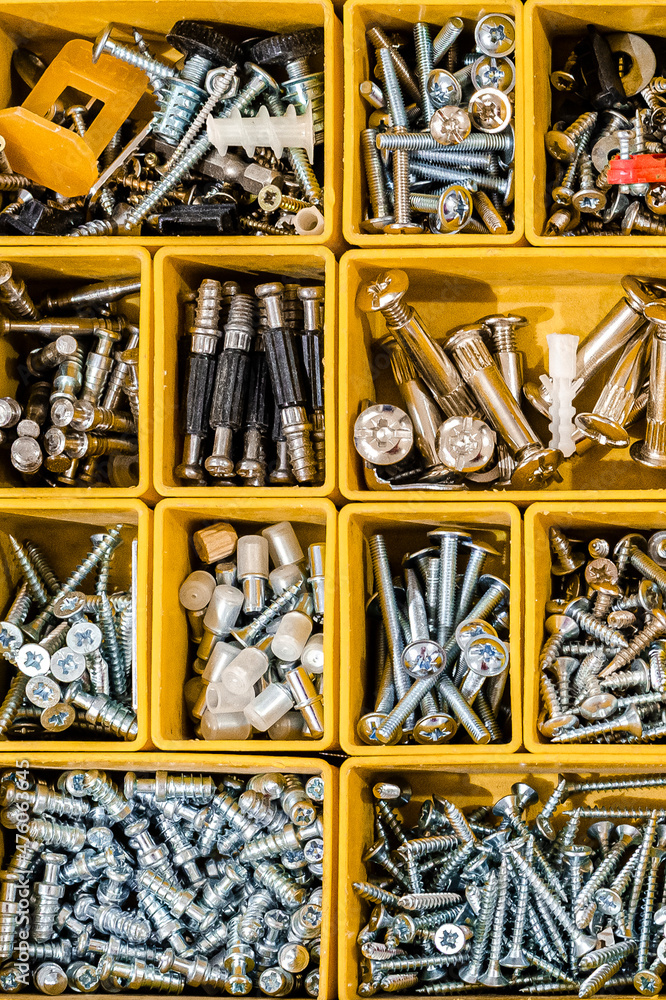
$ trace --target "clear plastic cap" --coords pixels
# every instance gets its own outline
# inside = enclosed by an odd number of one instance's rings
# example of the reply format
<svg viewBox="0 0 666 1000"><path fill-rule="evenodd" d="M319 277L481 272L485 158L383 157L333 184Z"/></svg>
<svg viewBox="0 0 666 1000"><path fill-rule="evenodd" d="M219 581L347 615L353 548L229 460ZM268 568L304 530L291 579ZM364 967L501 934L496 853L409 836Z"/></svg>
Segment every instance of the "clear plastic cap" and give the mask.
<svg viewBox="0 0 666 1000"><path fill-rule="evenodd" d="M200 731L202 738L208 740L245 740L250 737L252 728L242 712L225 714L213 714L206 710L201 718Z"/></svg>
<svg viewBox="0 0 666 1000"><path fill-rule="evenodd" d="M304 554L291 523L284 521L269 526L262 531L262 535L266 538L269 546L271 559L275 567L280 567L286 565L300 562L304 560Z"/></svg>
<svg viewBox="0 0 666 1000"><path fill-rule="evenodd" d="M219 681L223 672L226 668L240 653L241 647L231 643L220 641L215 645L203 671L202 676L203 681L209 683L214 683Z"/></svg>
<svg viewBox="0 0 666 1000"><path fill-rule="evenodd" d="M244 716L254 728L261 732L265 732L287 713L293 706L292 698L282 686L277 684L270 684L251 702L244 709Z"/></svg>
<svg viewBox="0 0 666 1000"><path fill-rule="evenodd" d="M236 588L225 585L215 586L204 620L204 627L218 636L227 635L237 622L244 600L242 592Z"/></svg>
<svg viewBox="0 0 666 1000"><path fill-rule="evenodd" d="M263 675L267 671L269 660L265 652L254 647L244 648L226 668L222 674L221 682L231 694L237 695L252 689L254 685Z"/></svg>
<svg viewBox="0 0 666 1000"><path fill-rule="evenodd" d="M253 693L252 688L237 695L231 694L221 682L212 682L206 686L206 698L205 705L207 710L213 714L226 714L243 711L248 704L253 700Z"/></svg>
<svg viewBox="0 0 666 1000"><path fill-rule="evenodd" d="M267 579L269 570L269 548L268 541L260 535L246 535L239 537L237 545L237 575L240 580L249 576L257 576Z"/></svg>
<svg viewBox="0 0 666 1000"><path fill-rule="evenodd" d="M179 600L181 605L185 610L198 611L206 608L211 598L216 586L215 578L209 573L203 570L191 572L183 582L179 590Z"/></svg>
<svg viewBox="0 0 666 1000"><path fill-rule="evenodd" d="M300 611L292 611L284 615L273 638L271 649L272 653L279 659L285 662L294 662L300 659L302 653L306 643L311 634L313 625L311 619Z"/></svg>
<svg viewBox="0 0 666 1000"><path fill-rule="evenodd" d="M311 636L307 642L301 656L301 664L311 673L322 674L324 667L324 635L320 632Z"/></svg>
<svg viewBox="0 0 666 1000"><path fill-rule="evenodd" d="M293 740L305 738L305 726L302 715L299 711L289 711L268 729L268 734L271 740Z"/></svg>

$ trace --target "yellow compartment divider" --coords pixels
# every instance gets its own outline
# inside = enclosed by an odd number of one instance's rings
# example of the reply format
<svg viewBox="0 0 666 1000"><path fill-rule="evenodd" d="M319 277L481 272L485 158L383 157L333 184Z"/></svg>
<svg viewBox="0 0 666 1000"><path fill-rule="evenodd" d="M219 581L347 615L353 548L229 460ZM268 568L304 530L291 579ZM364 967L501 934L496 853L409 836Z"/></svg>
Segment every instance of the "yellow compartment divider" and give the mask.
<svg viewBox="0 0 666 1000"><path fill-rule="evenodd" d="M232 248L221 242L214 248L202 248L201 240L161 249L155 257L154 468L154 486L161 495L206 499L250 495L262 498L286 498L321 497L333 494L336 487L336 382L337 360L336 318L337 307L336 263L333 253L325 247L271 245L259 239L258 245ZM179 413L182 388L178 368L178 339L186 335L181 326L183 313L179 300L184 292L195 291L203 278L216 278L221 281L233 279L251 286L267 279L266 275L283 275L287 280L324 283L325 293L324 367L325 386L326 466L325 482L320 486L266 487L261 488L206 486L191 486L174 477L174 468L181 460L183 436L180 432Z"/></svg>
<svg viewBox="0 0 666 1000"><path fill-rule="evenodd" d="M525 681L523 705L524 734L523 739L526 749L555 761L564 761L591 765L624 753L625 760L645 759L656 763L664 758L664 742L640 744L625 747L617 744L553 744L542 737L537 728L540 704L539 683L539 653L546 635L544 628L545 606L551 595L551 556L548 535L549 526L556 526L572 537L579 537L577 532L585 532L584 538L605 537L608 531L618 538L632 532L663 530L666 526L666 509L663 504L649 502L565 504L545 502L531 505L525 512L524 534L525 544L525 620L524 631Z"/></svg>
<svg viewBox="0 0 666 1000"><path fill-rule="evenodd" d="M525 234L529 243L539 246L574 248L578 246L601 247L636 247L665 246L666 238L652 235L548 237L543 235L548 215L546 189L548 158L543 139L551 124L552 89L550 82L550 71L562 68L571 49L586 33L588 24L593 24L603 32L629 32L647 36L666 37L666 10L661 2L634 2L630 0L615 0L611 5L602 0L530 0L525 4L523 44L525 81L525 179L526 185ZM580 113L593 108L581 105Z"/></svg>
<svg viewBox="0 0 666 1000"><path fill-rule="evenodd" d="M139 325L139 405L141 416L139 427L139 482L130 488L99 487L62 487L56 492L73 499L140 497L149 489L152 480L151 469L152 333L152 269L150 253L139 246L117 245L103 247L91 242L59 244L57 249L36 245L29 239L19 247L15 243L0 250L0 258L11 264L15 276L26 281L29 288L69 288L114 278L141 278L141 293L127 299L127 312L132 322ZM41 338L20 334L0 336L0 363L3 373L0 395L13 395L21 382L20 370L30 349L41 345ZM23 487L21 476L12 468L8 449L3 449L0 455L0 497L53 498L55 491L49 487Z"/></svg>
<svg viewBox="0 0 666 1000"><path fill-rule="evenodd" d="M250 775L256 773L293 773L301 775L304 780L313 775L322 776L325 788L323 807L323 840L326 848L322 884L322 917L319 1000L334 1000L337 996L337 868L338 804L338 770L321 759L288 756L277 754L271 756L218 754L143 753L137 756L131 754L110 756L105 753L92 753L83 748L68 751L59 747L47 753L0 753L0 770L26 768L33 774L41 770L54 772L50 780L55 784L56 772L72 769L103 769L116 783L124 772L130 771L148 776L158 770L182 773L210 773L222 777L228 774ZM187 989L182 995L187 1000L194 1000L199 995L195 989ZM21 995L31 1000L38 1000L43 994L28 991ZM4 831L5 851L11 841L11 833ZM130 991L120 991L119 998L135 995Z"/></svg>
<svg viewBox="0 0 666 1000"><path fill-rule="evenodd" d="M526 75L523 58L523 4L514 0L504 0L489 7L478 2L421 2L417 0L404 0L399 4L391 4L381 0L347 0L344 6L344 99L345 103L343 235L347 242L355 246L379 248L415 246L433 248L469 246L510 246L520 242L524 231L524 131L530 131L530 118L524 114L524 87L529 93L532 75ZM513 124L515 132L515 159L514 163L515 193L514 205L515 221L513 230L502 236L467 234L436 236L427 231L421 234L397 235L365 233L361 225L366 201L364 173L360 148L360 132L367 125L368 107L359 92L359 83L373 77L365 31L374 25L379 25L390 34L397 31L411 36L414 23L421 21L443 26L452 15L463 18L466 28L472 28L477 19L491 11L510 15L516 22L516 47L512 57L516 67L515 108Z"/></svg>
<svg viewBox="0 0 666 1000"><path fill-rule="evenodd" d="M519 781L529 783L539 792L542 805L558 783L560 770L568 777L597 779L621 773L623 777L664 773L664 768L645 756L637 747L628 766L626 754L613 760L562 765L554 758L525 754L506 755L492 758L480 756L469 760L462 769L456 761L442 762L428 755L395 757L388 761L383 757L350 758L342 765L340 774L339 879L339 972L338 997L342 1000L358 1000L360 949L356 943L356 935L366 922L371 908L356 896L351 887L353 881L366 881L366 867L362 861L363 852L375 841L373 785L382 780L396 781L401 776L409 782L413 793L410 804L398 807L408 825L416 823L421 803L433 795L446 797L463 809L481 805L491 806L499 797L510 793L512 784ZM666 793L663 788L637 788L616 792L590 792L585 795L585 804L609 803L613 808L636 804L640 808L653 808L657 802L663 803ZM526 814L528 822L537 814L541 805L530 806ZM485 1000L496 995L491 989L476 995ZM416 993L401 994L409 1000L416 1000Z"/></svg>
<svg viewBox="0 0 666 1000"><path fill-rule="evenodd" d="M12 107L10 61L13 48L25 45L51 60L69 38L82 38L93 41L109 22L131 25L150 37L153 32L164 36L184 14L189 18L215 22L227 28L234 39L241 41L255 35L257 31L281 33L316 27L324 28L325 38L323 64L325 101L324 122L325 146L323 187L325 228L320 236L286 236L273 239L282 246L324 244L341 247L340 210L342 194L342 27L330 0L292 0L282 5L270 0L227 0L222 4L213 0L190 0L186 10L174 0L98 0L88 5L57 0L47 6L34 0L7 0L0 12L0 52L3 56L0 68L0 104ZM180 245L183 237L143 236L87 237L85 244L105 247L137 245L155 249L165 245ZM68 237L2 236L0 242L15 245L67 245ZM255 235L223 237L226 246L250 246L262 242ZM155 103L145 97L139 106L145 122L149 120ZM220 237L197 237L200 247L218 245Z"/></svg>
<svg viewBox="0 0 666 1000"><path fill-rule="evenodd" d="M165 751L256 753L259 747L268 753L321 752L337 746L337 696L339 671L336 594L336 509L327 499L289 500L231 499L227 501L191 501L181 498L160 501L155 510L155 541L153 649L154 675L152 689L152 737L155 745ZM215 520L230 521L242 534L253 533L269 524L289 520L293 523L304 551L314 541L326 541L324 653L325 658L323 699L324 735L320 740L307 739L280 741L259 735L251 740L223 740L207 741L193 738L193 725L185 710L182 686L192 673L187 661L193 662L195 647L189 640L187 618L178 601L178 589L188 573L199 565L190 542L193 531Z"/></svg>
<svg viewBox="0 0 666 1000"><path fill-rule="evenodd" d="M594 254L579 248L562 252L531 248L481 249L432 250L425 258L421 250L349 251L340 261L339 485L346 499L402 503L410 501L469 502L494 502L499 499L523 505L552 496L553 500L590 501L605 497L612 500L666 499L666 477L658 471L645 468L630 460L629 449L592 448L580 458L565 460L559 470L563 480L539 491L472 489L436 492L421 490L371 490L366 487L362 462L353 445L353 426L363 398L404 406L387 364L374 363L370 345L387 331L382 314L365 315L354 304L358 288L387 268L403 268L411 279L405 301L414 306L434 338L442 341L453 326L474 322L493 312L511 312L526 316L529 325L517 331L518 348L524 352L526 379L537 380L547 369L547 334L554 332L579 334L582 343L594 327L622 296L621 278L627 274L666 279L666 263L650 249L598 249ZM592 408L614 364L614 359L584 387L575 404L579 411ZM548 421L524 402L524 412L543 442L549 441ZM632 440L643 436L643 421L631 428Z"/></svg>
<svg viewBox="0 0 666 1000"><path fill-rule="evenodd" d="M442 504L432 503L404 503L393 505L364 503L347 505L339 512L340 564L340 658L345 667L340 673L340 743L344 751L353 756L381 755L388 767L394 767L394 758L452 759L460 761L476 759L478 754L493 755L512 752L520 748L522 582L520 561L521 545L521 522L519 509L508 503L469 505L462 503ZM356 734L356 724L364 712L372 711L372 694L375 685L372 658L367 656L365 606L372 593L372 566L367 545L368 537L377 532L385 536L389 557L397 565L404 554L427 545L426 533L433 528L448 525L480 532L502 554L500 559L489 560L484 570L504 579L510 585L510 699L512 719L512 733L508 743L480 746L458 741L428 747L419 745L384 747L381 751L362 742Z"/></svg>
<svg viewBox="0 0 666 1000"><path fill-rule="evenodd" d="M122 532L123 543L115 550L111 566L110 585L129 590L131 582L132 538L138 538L136 624L136 708L138 728L137 736L130 741L81 732L63 739L56 739L10 740L3 742L3 749L15 757L48 749L48 756L62 754L71 762L73 754L97 751L114 755L135 753L145 748L149 741L149 650L151 531L152 512L138 500L83 500L64 496L58 499L0 499L0 607L6 608L12 600L19 578L7 536L11 532L19 541L32 540L43 549L55 573L62 580L76 568L90 550L90 535L122 522L129 527ZM14 669L3 659L0 674L1 698L6 694ZM91 593L89 578L82 586L84 592Z"/></svg>

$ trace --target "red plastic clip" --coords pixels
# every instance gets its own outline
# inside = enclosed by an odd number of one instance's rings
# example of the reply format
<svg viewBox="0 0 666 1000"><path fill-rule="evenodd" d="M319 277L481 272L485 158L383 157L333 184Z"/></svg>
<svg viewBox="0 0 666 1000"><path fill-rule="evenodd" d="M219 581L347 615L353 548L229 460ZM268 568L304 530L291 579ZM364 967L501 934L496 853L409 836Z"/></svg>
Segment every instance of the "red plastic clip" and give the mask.
<svg viewBox="0 0 666 1000"><path fill-rule="evenodd" d="M634 155L629 159L621 159L617 157L610 161L607 179L610 184L627 184L656 183L666 181L666 154L656 153L658 154L640 154Z"/></svg>

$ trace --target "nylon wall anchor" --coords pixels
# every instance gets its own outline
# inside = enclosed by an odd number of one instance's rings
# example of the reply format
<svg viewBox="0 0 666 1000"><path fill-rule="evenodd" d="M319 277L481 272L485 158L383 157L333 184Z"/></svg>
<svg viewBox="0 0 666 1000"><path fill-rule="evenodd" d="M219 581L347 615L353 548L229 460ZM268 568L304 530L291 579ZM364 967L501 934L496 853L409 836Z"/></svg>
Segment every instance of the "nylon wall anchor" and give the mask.
<svg viewBox="0 0 666 1000"><path fill-rule="evenodd" d="M289 105L284 116L272 116L263 104L254 118L243 117L237 108L233 108L228 118L216 118L209 116L207 120L207 136L221 155L225 155L230 146L242 146L248 156L253 156L256 147L271 147L276 156L281 157L285 148L297 148L306 150L310 163L313 162L315 140L311 105L309 103L304 113L298 116L294 105Z"/></svg>
<svg viewBox="0 0 666 1000"><path fill-rule="evenodd" d="M582 384L582 379L575 379L576 367L576 356L579 340L579 336L553 333L547 336L549 376L542 375L540 380L549 398L548 409L550 417L549 428L551 435L549 446L558 449L567 458L575 452L574 434L575 430L573 401Z"/></svg>

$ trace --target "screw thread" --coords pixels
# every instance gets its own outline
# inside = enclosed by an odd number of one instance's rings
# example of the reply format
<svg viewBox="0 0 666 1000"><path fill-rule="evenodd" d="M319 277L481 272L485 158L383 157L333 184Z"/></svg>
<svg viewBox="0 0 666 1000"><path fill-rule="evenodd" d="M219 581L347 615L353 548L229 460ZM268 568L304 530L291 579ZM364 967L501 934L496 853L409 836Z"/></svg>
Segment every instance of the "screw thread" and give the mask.
<svg viewBox="0 0 666 1000"><path fill-rule="evenodd" d="M372 128L368 128L361 131L361 146L367 186L371 204L373 217L382 218L390 214L385 188L383 171L376 144L377 130Z"/></svg>
<svg viewBox="0 0 666 1000"><path fill-rule="evenodd" d="M354 882L352 885L354 892L362 899L375 904L381 904L386 906L397 907L399 897L394 894L374 884L365 882Z"/></svg>
<svg viewBox="0 0 666 1000"><path fill-rule="evenodd" d="M639 942L636 962L639 970L645 969L648 964L648 954L650 947L650 942L655 901L658 870L661 858L650 858L650 868L645 892L642 902L641 924Z"/></svg>
<svg viewBox="0 0 666 1000"><path fill-rule="evenodd" d="M499 176L498 166L495 162L496 154L484 152L459 151L458 145L451 147L441 147L437 149L428 149L414 152L410 158L410 162L443 164L452 166L476 168L490 173L494 176Z"/></svg>
<svg viewBox="0 0 666 1000"><path fill-rule="evenodd" d="M601 641L606 645L616 648L629 648L626 640L622 634L618 631L597 620L591 613L575 609L569 614L585 632L593 636Z"/></svg>
<svg viewBox="0 0 666 1000"><path fill-rule="evenodd" d="M494 233L503 233L507 232L507 226L505 221L495 207L491 200L485 192L481 191L472 191L473 204L489 232Z"/></svg>
<svg viewBox="0 0 666 1000"><path fill-rule="evenodd" d="M442 538L440 546L440 563L437 626L437 641L443 647L451 636L455 618L456 577L457 569L458 539L454 536L448 535Z"/></svg>
<svg viewBox="0 0 666 1000"><path fill-rule="evenodd" d="M12 680L7 694L0 707L0 737L4 737L8 729L14 722L18 714L25 695L26 686L29 678L24 673L19 672Z"/></svg>
<svg viewBox="0 0 666 1000"><path fill-rule="evenodd" d="M560 654L563 640L561 634L555 633L548 638L542 647L540 654L539 663L542 671L547 670L553 664Z"/></svg>
<svg viewBox="0 0 666 1000"><path fill-rule="evenodd" d="M388 47L381 47L376 50L377 60L381 69L381 73L384 83L384 95L394 127L401 127L407 131L408 123L404 100L400 88L394 62L392 56L392 50Z"/></svg>
<svg viewBox="0 0 666 1000"><path fill-rule="evenodd" d="M470 707L448 675L442 673L438 678L440 692L456 718L476 744L485 744L490 742L491 734L478 716Z"/></svg>
<svg viewBox="0 0 666 1000"><path fill-rule="evenodd" d="M624 956L622 955L611 962L605 963L587 977L580 986L579 991L579 998L587 998L597 993L621 967L624 961Z"/></svg>
<svg viewBox="0 0 666 1000"><path fill-rule="evenodd" d="M10 544L15 557L21 571L30 589L32 597L37 604L41 607L47 606L49 600L49 596L43 583L24 547L19 543L13 535L9 535Z"/></svg>
<svg viewBox="0 0 666 1000"><path fill-rule="evenodd" d="M379 741L388 743L399 728L417 707L423 698L438 682L441 672L438 672L414 682L388 715L376 732L376 736Z"/></svg>
<svg viewBox="0 0 666 1000"><path fill-rule="evenodd" d="M111 219L99 219L97 220L92 220L80 226L69 231L67 235L71 237L83 237L92 236L115 235L118 230L117 223Z"/></svg>
<svg viewBox="0 0 666 1000"><path fill-rule="evenodd" d="M28 825L28 836L43 845L63 848L70 851L78 851L82 849L86 841L86 828L78 824L62 824L44 817L31 820Z"/></svg>
<svg viewBox="0 0 666 1000"><path fill-rule="evenodd" d="M98 623L102 631L106 656L110 670L110 677L113 695L117 699L125 698L127 694L127 679L114 624L112 607L107 593L103 592L98 596L102 597L98 616Z"/></svg>
<svg viewBox="0 0 666 1000"><path fill-rule="evenodd" d="M637 655L649 646L654 639L666 634L666 628L653 618L634 638L625 648L620 650L601 672L600 677L603 678L612 674L631 663Z"/></svg>
<svg viewBox="0 0 666 1000"><path fill-rule="evenodd" d="M26 542L25 549L35 568L48 590L52 593L57 593L61 585L50 566L45 555L37 545L31 542Z"/></svg>
<svg viewBox="0 0 666 1000"><path fill-rule="evenodd" d="M457 18L450 18L437 34L433 41L433 63L436 65L448 51L462 32L463 28L461 19Z"/></svg>
<svg viewBox="0 0 666 1000"><path fill-rule="evenodd" d="M476 852L476 844L463 844L457 850L453 852L448 860L439 869L435 886L436 890L441 890L447 887L452 882L453 878L463 867L466 863Z"/></svg>
<svg viewBox="0 0 666 1000"><path fill-rule="evenodd" d="M393 811L384 800L380 799L375 802L375 808L377 813L389 828L394 837L403 845L407 843L407 838L404 832L402 825Z"/></svg>
<svg viewBox="0 0 666 1000"><path fill-rule="evenodd" d="M495 177L489 174L475 171L458 171L444 167L440 167L434 164L424 164L414 161L411 165L411 170L418 176L424 177L434 181L439 180L445 182L454 182L466 187L472 184L506 195L509 189L510 178Z"/></svg>
<svg viewBox="0 0 666 1000"><path fill-rule="evenodd" d="M149 76L161 80L175 79L179 74L173 67L139 51L130 48L109 38L106 41L102 50L118 59L142 70Z"/></svg>
<svg viewBox="0 0 666 1000"><path fill-rule="evenodd" d="M296 908L304 902L307 894L305 887L299 885L283 872L280 867L263 861L255 869L255 879L266 887L282 905L291 910Z"/></svg>
<svg viewBox="0 0 666 1000"><path fill-rule="evenodd" d="M656 584L662 592L666 591L666 571L645 554L635 547L632 547L629 561L642 575Z"/></svg>
<svg viewBox="0 0 666 1000"><path fill-rule="evenodd" d="M403 697L409 689L409 679L403 666L401 657L403 648L403 643L390 567L384 538L380 535L373 535L369 540L369 545L374 576L379 598L393 669L393 679L396 692L399 699Z"/></svg>
<svg viewBox="0 0 666 1000"><path fill-rule="evenodd" d="M435 910L450 906L461 901L461 897L457 893L437 892L422 892L418 893L414 892L401 896L399 902L400 908L409 911Z"/></svg>
<svg viewBox="0 0 666 1000"><path fill-rule="evenodd" d="M429 75L433 67L433 47L428 24L420 21L413 25L413 32L416 61L416 73L419 85L421 100L421 112L425 125L429 123L434 111L427 85Z"/></svg>
<svg viewBox="0 0 666 1000"><path fill-rule="evenodd" d="M126 819L131 814L131 807L116 785L108 778L104 771L98 770L90 770L85 775L83 781L86 794L104 808L109 815L118 821Z"/></svg>
<svg viewBox="0 0 666 1000"><path fill-rule="evenodd" d="M559 564L563 569L572 572L575 570L572 557L572 547L569 541L564 534L556 526L551 526L549 530L549 540L551 548L556 556Z"/></svg>
<svg viewBox="0 0 666 1000"><path fill-rule="evenodd" d="M503 732L490 704L483 690L478 692L474 703L476 710L483 724L490 733L491 737L490 742L498 742L502 740L503 736Z"/></svg>
<svg viewBox="0 0 666 1000"><path fill-rule="evenodd" d="M25 621L31 605L32 599L27 580L24 580L20 585L10 606L5 616L4 621L10 624L20 625Z"/></svg>
<svg viewBox="0 0 666 1000"><path fill-rule="evenodd" d="M486 883L476 926L471 958L464 977L467 982L473 983L478 980L482 963L486 957L488 944L493 924L492 916L495 909L499 889L497 871L492 871Z"/></svg>

